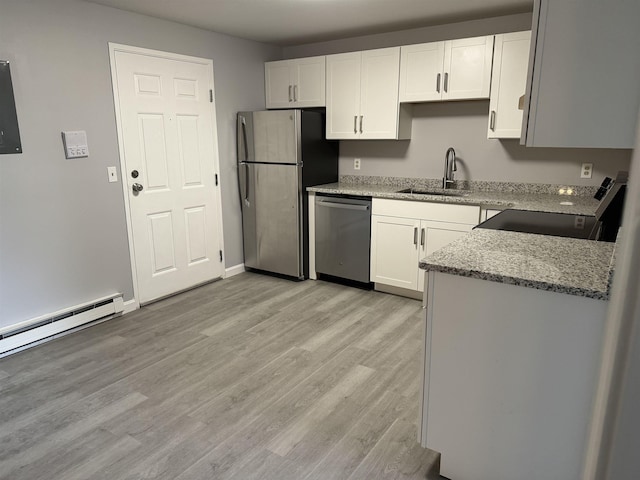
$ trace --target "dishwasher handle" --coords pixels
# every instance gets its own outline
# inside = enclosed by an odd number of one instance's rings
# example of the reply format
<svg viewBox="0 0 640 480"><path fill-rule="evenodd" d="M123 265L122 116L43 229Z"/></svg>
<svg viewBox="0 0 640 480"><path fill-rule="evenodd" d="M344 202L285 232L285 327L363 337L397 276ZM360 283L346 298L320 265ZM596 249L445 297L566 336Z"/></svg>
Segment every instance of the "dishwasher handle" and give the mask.
<svg viewBox="0 0 640 480"><path fill-rule="evenodd" d="M324 206L332 208L336 208L352 210L365 211L369 210L369 205L353 204L324 201L321 201L316 204L319 206Z"/></svg>

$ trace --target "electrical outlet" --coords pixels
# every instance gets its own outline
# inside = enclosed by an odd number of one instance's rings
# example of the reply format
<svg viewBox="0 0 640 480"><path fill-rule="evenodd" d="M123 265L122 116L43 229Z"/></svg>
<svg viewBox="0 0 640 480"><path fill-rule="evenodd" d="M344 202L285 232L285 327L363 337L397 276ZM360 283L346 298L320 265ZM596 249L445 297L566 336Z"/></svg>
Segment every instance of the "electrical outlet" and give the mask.
<svg viewBox="0 0 640 480"><path fill-rule="evenodd" d="M111 167L107 167L108 173L108 179L109 183L117 182L118 180L116 167L114 166L109 166Z"/></svg>
<svg viewBox="0 0 640 480"><path fill-rule="evenodd" d="M592 178L593 163L583 163L582 165L580 178Z"/></svg>
<svg viewBox="0 0 640 480"><path fill-rule="evenodd" d="M361 159L359 158L355 158L354 161L354 170L360 170L361 164Z"/></svg>

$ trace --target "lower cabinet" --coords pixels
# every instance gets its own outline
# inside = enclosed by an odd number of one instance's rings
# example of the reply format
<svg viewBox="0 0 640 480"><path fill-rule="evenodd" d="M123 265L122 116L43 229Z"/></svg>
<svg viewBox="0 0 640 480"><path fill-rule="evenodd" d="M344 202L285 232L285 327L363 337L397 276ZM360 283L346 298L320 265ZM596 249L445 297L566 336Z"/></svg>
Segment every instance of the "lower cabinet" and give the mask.
<svg viewBox="0 0 640 480"><path fill-rule="evenodd" d="M480 207L475 206L379 199L374 198L372 208L371 253L371 281L378 284L420 292L424 291L424 278L418 266L420 260L469 232L478 223L480 216Z"/></svg>

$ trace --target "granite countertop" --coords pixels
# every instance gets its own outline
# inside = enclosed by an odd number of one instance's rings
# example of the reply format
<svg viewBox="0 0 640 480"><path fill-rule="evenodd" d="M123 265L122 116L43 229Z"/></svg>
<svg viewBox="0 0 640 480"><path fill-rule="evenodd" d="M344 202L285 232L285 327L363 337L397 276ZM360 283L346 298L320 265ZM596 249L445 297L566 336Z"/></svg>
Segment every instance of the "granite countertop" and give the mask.
<svg viewBox="0 0 640 480"><path fill-rule="evenodd" d="M516 209L576 214L581 215L594 215L599 202L591 196L563 195L555 193L537 192L523 189L520 193L513 188L508 191L474 190L472 185L471 190L457 189L449 190L462 195L458 196L426 195L422 194L398 193L398 190L406 188L401 185L384 184L339 182L329 184L307 187L307 191L319 193L351 195L404 200L447 203L469 205L479 205L483 207L503 209L511 208ZM430 191L443 191L440 187L426 186Z"/></svg>
<svg viewBox="0 0 640 480"><path fill-rule="evenodd" d="M420 268L428 270L568 294L603 300L608 300L613 267L615 244L611 243L514 232L477 229L432 254L420 262Z"/></svg>

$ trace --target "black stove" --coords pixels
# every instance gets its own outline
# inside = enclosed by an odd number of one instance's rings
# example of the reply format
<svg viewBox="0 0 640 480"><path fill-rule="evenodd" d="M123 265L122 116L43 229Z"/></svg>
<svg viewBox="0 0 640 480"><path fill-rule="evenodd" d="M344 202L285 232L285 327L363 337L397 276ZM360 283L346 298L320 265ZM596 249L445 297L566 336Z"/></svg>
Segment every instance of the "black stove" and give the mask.
<svg viewBox="0 0 640 480"><path fill-rule="evenodd" d="M595 216L587 216L571 214L507 209L480 224L476 228L511 231L591 240L599 240L600 223Z"/></svg>
<svg viewBox="0 0 640 480"><path fill-rule="evenodd" d="M614 180L607 176L594 196L600 203L593 216L550 212L509 209L503 211L474 228L478 228L519 232L582 239L615 242L621 224L628 174L620 170Z"/></svg>

